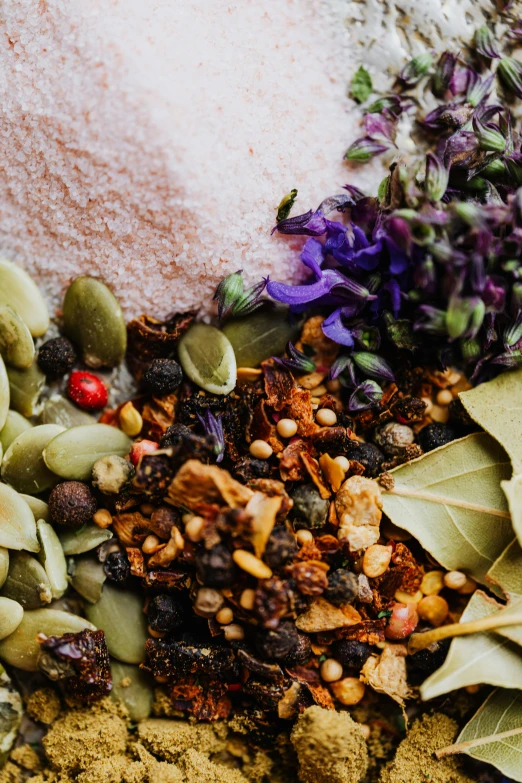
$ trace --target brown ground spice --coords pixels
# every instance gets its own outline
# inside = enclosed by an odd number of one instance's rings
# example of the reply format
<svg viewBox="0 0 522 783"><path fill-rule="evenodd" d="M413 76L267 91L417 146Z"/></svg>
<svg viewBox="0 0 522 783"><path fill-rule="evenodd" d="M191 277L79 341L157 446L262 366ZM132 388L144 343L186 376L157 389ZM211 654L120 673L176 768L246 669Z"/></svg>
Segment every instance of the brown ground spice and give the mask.
<svg viewBox="0 0 522 783"><path fill-rule="evenodd" d="M60 713L61 709L61 705L60 700L56 692L50 688L45 688L34 691L28 698L26 706L26 710L29 716L34 720L48 725L54 722Z"/></svg>
<svg viewBox="0 0 522 783"><path fill-rule="evenodd" d="M0 783L24 783L24 776L20 768L10 761L9 760L1 770L0 768Z"/></svg>
<svg viewBox="0 0 522 783"><path fill-rule="evenodd" d="M388 764L382 772L380 779L380 783L435 783L473 783L475 782L461 771L461 762L455 757L447 758L439 761L435 759L433 755L436 750L452 743L458 730L457 723L446 715L437 713L414 722L406 738L400 743L393 761Z"/></svg>
<svg viewBox="0 0 522 783"><path fill-rule="evenodd" d="M11 761L12 761L24 769L35 772L39 770L42 766L41 761L38 755L30 745L26 744L14 749L11 754Z"/></svg>

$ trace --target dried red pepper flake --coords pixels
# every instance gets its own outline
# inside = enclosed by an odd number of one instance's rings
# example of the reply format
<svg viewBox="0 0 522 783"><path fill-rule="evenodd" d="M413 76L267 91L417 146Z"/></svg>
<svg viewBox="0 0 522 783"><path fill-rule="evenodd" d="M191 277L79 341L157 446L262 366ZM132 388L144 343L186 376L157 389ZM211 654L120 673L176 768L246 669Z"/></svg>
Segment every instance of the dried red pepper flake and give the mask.
<svg viewBox="0 0 522 783"><path fill-rule="evenodd" d="M291 481L295 482L304 480L306 473L305 467L300 457L302 453L309 452L309 445L303 440L297 438L289 443L282 452L279 464L279 469L281 477L284 481Z"/></svg>
<svg viewBox="0 0 522 783"><path fill-rule="evenodd" d="M326 499L331 497L332 493L324 478L318 462L315 458L311 457L308 452L300 452L300 458L309 476L319 491L321 498Z"/></svg>
<svg viewBox="0 0 522 783"><path fill-rule="evenodd" d="M222 720L228 718L233 705L228 697L229 685L214 681L196 683L195 678L187 678L183 681L178 682L170 688L169 693L174 708L191 714L199 720L208 721Z"/></svg>

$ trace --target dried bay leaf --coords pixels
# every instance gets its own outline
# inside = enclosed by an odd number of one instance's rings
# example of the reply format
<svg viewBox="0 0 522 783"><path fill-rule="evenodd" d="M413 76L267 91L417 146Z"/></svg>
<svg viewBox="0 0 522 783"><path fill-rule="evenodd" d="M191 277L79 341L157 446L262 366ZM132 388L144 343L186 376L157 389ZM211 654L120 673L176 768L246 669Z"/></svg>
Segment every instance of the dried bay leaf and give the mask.
<svg viewBox="0 0 522 783"><path fill-rule="evenodd" d="M522 656L518 645L522 640L522 630L518 627L511 626L500 629L494 633L481 633L456 638L452 641L445 663L423 683L420 690L422 699L427 700L448 692L470 685L486 683L500 687L522 689ZM469 622L490 616L502 608L497 602L489 598L481 591L475 591L461 618L461 622ZM518 636L518 644L505 637L508 632L513 637ZM518 611L513 604L513 612Z"/></svg>
<svg viewBox="0 0 522 783"><path fill-rule="evenodd" d="M511 542L501 554L487 573L487 581L501 588L507 599L522 595L522 549L517 539L513 538Z"/></svg>
<svg viewBox="0 0 522 783"><path fill-rule="evenodd" d="M512 780L522 782L522 693L516 690L498 689L491 693L459 735L455 744L436 752L436 757L441 758L458 753L463 753L493 765Z"/></svg>
<svg viewBox="0 0 522 783"><path fill-rule="evenodd" d="M513 528L520 544L522 544L522 474L515 475L508 481L502 481L501 485L508 502L508 506L511 514Z"/></svg>
<svg viewBox="0 0 522 783"><path fill-rule="evenodd" d="M479 582L485 582L487 572L513 538L513 534L508 507L500 483L511 476L511 466L506 452L487 433L475 433L426 454L391 471L395 484L393 489L383 493L383 510L395 525L410 532L440 564L449 570L463 570Z"/></svg>
<svg viewBox="0 0 522 783"><path fill-rule="evenodd" d="M522 369L504 373L496 378L459 395L466 410L471 417L476 422L502 445L512 461L514 474L522 473Z"/></svg>

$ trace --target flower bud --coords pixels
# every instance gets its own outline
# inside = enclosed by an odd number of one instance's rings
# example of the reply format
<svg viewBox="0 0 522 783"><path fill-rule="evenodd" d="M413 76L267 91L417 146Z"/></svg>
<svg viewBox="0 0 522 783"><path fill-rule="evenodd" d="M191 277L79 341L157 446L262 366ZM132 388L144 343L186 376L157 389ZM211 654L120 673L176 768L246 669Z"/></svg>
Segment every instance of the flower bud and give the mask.
<svg viewBox="0 0 522 783"><path fill-rule="evenodd" d="M277 207L277 211L276 222L279 223L283 220L287 219L294 204L298 193L297 189L292 189L289 193L284 196Z"/></svg>
<svg viewBox="0 0 522 783"><path fill-rule="evenodd" d="M381 339L380 333L377 327L368 326L362 327L356 327L352 329L352 335L357 341L359 345L371 351L375 351L380 347Z"/></svg>
<svg viewBox="0 0 522 783"><path fill-rule="evenodd" d="M368 113L381 113L386 109L392 114L397 117L402 113L401 98L396 95L391 95L387 96L383 96L372 103L366 111Z"/></svg>
<svg viewBox="0 0 522 783"><path fill-rule="evenodd" d="M449 178L449 172L439 158L431 153L426 154L426 172L424 186L425 191L429 198L434 201L439 201L443 196L447 189Z"/></svg>
<svg viewBox="0 0 522 783"><path fill-rule="evenodd" d="M490 59L500 58L500 55L494 41L494 38L492 32L486 24L478 28L475 34L475 49L483 56Z"/></svg>
<svg viewBox="0 0 522 783"><path fill-rule="evenodd" d="M276 363L288 369L302 374L314 372L316 368L315 363L304 353L295 348L295 347L290 341L287 346L287 353L290 357L282 359L278 357L274 357Z"/></svg>
<svg viewBox="0 0 522 783"><path fill-rule="evenodd" d="M414 331L422 331L437 336L442 336L448 333L446 321L447 317L446 311L427 305L421 305L418 309L420 317L414 324Z"/></svg>
<svg viewBox="0 0 522 783"><path fill-rule="evenodd" d="M480 358L481 352L481 347L479 341L476 339L467 339L461 341L460 346L463 359L466 363L472 362L476 362Z"/></svg>
<svg viewBox="0 0 522 783"><path fill-rule="evenodd" d="M369 352L354 352L352 355L355 363L359 369L371 378L381 381L394 381L394 375L392 369L383 358Z"/></svg>
<svg viewBox="0 0 522 783"><path fill-rule="evenodd" d="M405 85L410 86L414 85L417 82L427 73L432 64L433 59L431 53L426 52L416 56L405 65L401 71L399 78Z"/></svg>
<svg viewBox="0 0 522 783"><path fill-rule="evenodd" d="M450 298L446 319L447 330L450 338L455 339L463 335L469 331L468 336L474 337L482 324L485 313L485 306L481 299L473 298L461 298L456 295Z"/></svg>
<svg viewBox="0 0 522 783"><path fill-rule="evenodd" d="M503 57L498 66L497 73L502 84L506 89L514 93L517 97L522 98L522 64L512 57Z"/></svg>
<svg viewBox="0 0 522 783"><path fill-rule="evenodd" d="M453 53L449 52L444 52L441 56L437 64L435 72L432 81L432 92L437 97L442 98L449 88L457 59Z"/></svg>
<svg viewBox="0 0 522 783"><path fill-rule="evenodd" d="M358 411L363 410L380 401L383 393L381 388L375 381L367 380L361 384L355 389L350 398L348 404L349 411Z"/></svg>
<svg viewBox="0 0 522 783"><path fill-rule="evenodd" d="M503 336L504 347L508 350L518 345L519 342L522 338L522 314L520 311L515 321L505 328Z"/></svg>
<svg viewBox="0 0 522 783"><path fill-rule="evenodd" d="M503 153L506 147L506 140L500 131L483 124L478 116L474 116L473 121L473 126L480 148L489 151Z"/></svg>
<svg viewBox="0 0 522 783"><path fill-rule="evenodd" d="M368 137L364 137L357 140L347 149L345 156L347 160L358 162L367 162L377 155L382 153L389 148L389 144L383 144L382 142L378 142Z"/></svg>

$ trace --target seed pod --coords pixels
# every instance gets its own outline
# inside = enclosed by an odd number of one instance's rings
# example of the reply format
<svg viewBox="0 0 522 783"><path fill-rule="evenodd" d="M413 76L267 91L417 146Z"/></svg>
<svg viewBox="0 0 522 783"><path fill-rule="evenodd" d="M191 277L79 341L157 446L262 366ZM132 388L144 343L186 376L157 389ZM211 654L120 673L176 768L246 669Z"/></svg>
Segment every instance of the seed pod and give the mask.
<svg viewBox="0 0 522 783"><path fill-rule="evenodd" d="M54 438L45 449L44 458L47 465L53 472L65 479L85 481L90 480L93 467L98 459L115 454L122 457L126 456L130 452L131 441L124 433L113 427L103 424L95 424L87 426L73 427Z"/></svg>
<svg viewBox="0 0 522 783"><path fill-rule="evenodd" d="M36 521L42 519L47 522L49 521L50 517L48 504L38 498L26 494L20 493L20 497L23 498L31 510Z"/></svg>
<svg viewBox="0 0 522 783"><path fill-rule="evenodd" d="M101 598L104 584L106 580L103 564L92 557L80 557L70 561L69 570L71 585L85 600L92 604L97 603Z"/></svg>
<svg viewBox="0 0 522 783"><path fill-rule="evenodd" d="M35 349L33 339L27 326L17 313L8 305L4 305L0 303L0 352L7 363L12 366L21 369L27 368L32 364L35 353Z"/></svg>
<svg viewBox="0 0 522 783"><path fill-rule="evenodd" d="M82 425L92 424L96 424L96 419L85 411L79 408L67 398L61 395L56 394L51 397L45 402L40 418L41 424L56 424L61 426L66 429Z"/></svg>
<svg viewBox="0 0 522 783"><path fill-rule="evenodd" d="M52 595L53 599L58 599L64 594L68 587L67 574L67 566L63 550L58 537L51 525L40 519L37 523L37 533L41 548L38 554L38 558L44 568L51 587Z"/></svg>
<svg viewBox="0 0 522 783"><path fill-rule="evenodd" d="M28 505L18 493L10 487L4 484L0 484L0 546L16 550L24 549L30 552L36 552L40 549L36 534L36 526L33 514Z"/></svg>
<svg viewBox="0 0 522 783"><path fill-rule="evenodd" d="M37 337L43 335L49 327L49 318L46 304L38 288L30 276L19 266L9 261L2 259L0 263L0 302L10 306L20 317L28 327L32 336Z"/></svg>
<svg viewBox="0 0 522 783"><path fill-rule="evenodd" d="M29 610L41 607L51 602L52 598L51 586L45 570L37 560L26 552L12 552L10 556L9 570L7 578L2 589L2 594L21 604L24 608Z"/></svg>
<svg viewBox="0 0 522 783"><path fill-rule="evenodd" d="M125 663L136 664L141 663L145 657L145 644L148 637L143 606L142 597L129 591L115 588L105 584L101 598L96 604L87 606L85 610L88 619L105 632L107 645L109 652L112 656Z"/></svg>
<svg viewBox="0 0 522 783"><path fill-rule="evenodd" d="M13 367L7 368L7 374L9 382L10 404L13 409L27 418L38 414L40 406L40 397L45 385L45 376L39 368L36 362L26 369L17 369ZM0 380L0 401L2 397L1 388L1 377Z"/></svg>
<svg viewBox="0 0 522 783"><path fill-rule="evenodd" d="M24 671L37 671L40 648L37 638L38 633L43 633L47 636L61 636L66 633L76 633L87 628L95 630L94 626L85 619L70 613L48 608L25 611L22 621L14 633L0 642L0 659L13 666Z"/></svg>
<svg viewBox="0 0 522 783"><path fill-rule="evenodd" d="M21 434L32 427L32 423L23 416L15 411L9 410L7 416L5 423L0 432L0 444L3 448L3 452L5 453L13 441Z"/></svg>
<svg viewBox="0 0 522 783"><path fill-rule="evenodd" d="M38 494L55 485L59 479L46 465L43 458L43 452L49 442L64 430L57 425L50 424L48 425L41 425L25 430L10 445L4 456L1 471L2 479L11 485L17 491L28 494Z"/></svg>
<svg viewBox="0 0 522 783"><path fill-rule="evenodd" d="M233 347L223 332L215 327L202 323L197 323L192 326L179 341L178 352L181 365L186 375L197 385L209 392L216 394L225 395L232 391L236 383L236 361Z"/></svg>
<svg viewBox="0 0 522 783"><path fill-rule="evenodd" d="M101 281L88 277L78 277L69 287L65 295L63 306L64 333L81 348L84 363L91 367L96 368L104 366L113 367L117 365L123 360L127 343L127 334L124 318L119 303L112 293Z"/></svg>
<svg viewBox="0 0 522 783"><path fill-rule="evenodd" d="M9 598L0 595L0 640L5 638L15 631L22 621L24 610L21 604Z"/></svg>

